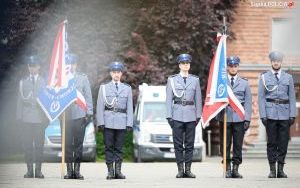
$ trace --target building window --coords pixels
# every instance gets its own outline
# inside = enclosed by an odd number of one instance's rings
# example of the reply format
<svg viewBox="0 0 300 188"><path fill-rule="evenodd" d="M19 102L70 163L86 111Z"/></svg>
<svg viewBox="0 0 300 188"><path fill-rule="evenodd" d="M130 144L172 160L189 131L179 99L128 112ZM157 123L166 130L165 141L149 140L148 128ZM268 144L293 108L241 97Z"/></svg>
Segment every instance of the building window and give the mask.
<svg viewBox="0 0 300 188"><path fill-rule="evenodd" d="M300 102L300 84L296 84L295 87L296 97L296 101L299 102Z"/></svg>
<svg viewBox="0 0 300 188"><path fill-rule="evenodd" d="M282 52L286 55L297 55L298 52L299 54L300 46L300 41L299 37L297 37L300 31L300 27L294 27L299 25L297 23L296 25L296 20L292 19L291 19L274 18L272 22L272 50L277 50Z"/></svg>

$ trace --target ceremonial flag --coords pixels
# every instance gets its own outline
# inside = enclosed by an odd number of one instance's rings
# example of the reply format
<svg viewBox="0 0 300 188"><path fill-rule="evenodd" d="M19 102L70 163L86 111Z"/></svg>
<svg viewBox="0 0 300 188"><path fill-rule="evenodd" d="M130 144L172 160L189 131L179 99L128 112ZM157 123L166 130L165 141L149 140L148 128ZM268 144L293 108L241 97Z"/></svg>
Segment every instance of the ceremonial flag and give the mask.
<svg viewBox="0 0 300 188"><path fill-rule="evenodd" d="M212 60L210 68L207 88L205 101L202 114L201 121L203 128L207 127L209 125L209 121L213 118L223 109L229 104L230 104L232 108L236 111L241 118L244 119L244 111L243 107L239 101L235 96L231 88L227 83L227 79L226 47L226 41L227 35L223 35L218 38L218 44L217 49Z"/></svg>
<svg viewBox="0 0 300 188"><path fill-rule="evenodd" d="M49 119L51 121L55 120L67 107L75 101L84 109L86 109L86 103L83 96L77 90L75 85L74 76L71 71L71 65L66 63L67 53L68 48L66 40L66 26L67 22L66 20L60 24L58 33L57 34L52 52L50 67L48 78L47 86L42 90L40 92L37 100Z"/></svg>
<svg viewBox="0 0 300 188"><path fill-rule="evenodd" d="M222 35L219 40L219 42L210 67L208 82L206 94L206 97L204 105L201 119L201 123L203 127L204 128L208 126L210 120L216 116L219 112L227 106L228 102L227 82L226 57L226 35Z"/></svg>

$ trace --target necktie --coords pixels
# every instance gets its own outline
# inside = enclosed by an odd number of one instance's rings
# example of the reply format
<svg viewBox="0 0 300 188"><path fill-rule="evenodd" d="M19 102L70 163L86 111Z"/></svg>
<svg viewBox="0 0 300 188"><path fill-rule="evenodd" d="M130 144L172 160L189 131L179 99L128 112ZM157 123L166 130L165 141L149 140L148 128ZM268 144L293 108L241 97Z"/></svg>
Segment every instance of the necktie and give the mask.
<svg viewBox="0 0 300 188"><path fill-rule="evenodd" d="M118 83L115 83L116 87L117 92L118 90Z"/></svg>
<svg viewBox="0 0 300 188"><path fill-rule="evenodd" d="M277 72L273 73L275 74L275 77L277 81L279 81L278 74Z"/></svg>
<svg viewBox="0 0 300 188"><path fill-rule="evenodd" d="M186 83L186 81L187 77L183 77L184 81L185 85Z"/></svg>
<svg viewBox="0 0 300 188"><path fill-rule="evenodd" d="M231 77L231 86L235 85L234 84L234 77Z"/></svg>

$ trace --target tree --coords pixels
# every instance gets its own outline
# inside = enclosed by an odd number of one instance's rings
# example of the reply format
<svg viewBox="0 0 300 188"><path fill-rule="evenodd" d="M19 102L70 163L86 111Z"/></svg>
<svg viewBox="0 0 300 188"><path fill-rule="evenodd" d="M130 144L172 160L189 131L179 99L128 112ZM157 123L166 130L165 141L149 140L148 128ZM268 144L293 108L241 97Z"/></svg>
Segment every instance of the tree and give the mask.
<svg viewBox="0 0 300 188"><path fill-rule="evenodd" d="M228 0L224 1L218 0L209 1L203 0L170 0L160 1L152 0L142 5L137 15L137 23L131 34L132 40L131 45L124 54L124 56L129 67L127 76L128 80L133 81L135 86L144 82L156 85L159 84L165 84L167 76L178 72L178 67L175 62L176 57L181 53L188 53L192 55L193 59L192 68L192 72L200 77L203 92L206 87L209 66L215 46L215 41L216 33L221 31L223 23L223 14L227 19L231 23L234 10L237 0Z"/></svg>
<svg viewBox="0 0 300 188"><path fill-rule="evenodd" d="M205 92L208 70L215 44L214 39L216 34L222 27L222 16L226 15L229 27L232 20L233 10L238 0L142 0L91 0L87 1L77 0L0 0L0 75L1 95L4 102L0 115L3 126L0 132L13 139L18 136L11 136L4 129L13 128L18 129L14 126L15 99L21 72L27 70L22 62L22 55L33 53L39 54L43 58L42 67L47 74L54 39L57 32L58 24L66 18L69 22L68 29L68 40L71 50L80 56L80 67L89 76L92 87L94 99L96 99L99 85L108 78L107 64L120 58L124 58L128 70L124 75L124 80L132 86L136 98L138 91L138 85L144 82L154 85L165 84L168 75L177 73L178 69L175 60L176 56L181 53L189 53L193 56L192 73L201 77L202 94Z"/></svg>

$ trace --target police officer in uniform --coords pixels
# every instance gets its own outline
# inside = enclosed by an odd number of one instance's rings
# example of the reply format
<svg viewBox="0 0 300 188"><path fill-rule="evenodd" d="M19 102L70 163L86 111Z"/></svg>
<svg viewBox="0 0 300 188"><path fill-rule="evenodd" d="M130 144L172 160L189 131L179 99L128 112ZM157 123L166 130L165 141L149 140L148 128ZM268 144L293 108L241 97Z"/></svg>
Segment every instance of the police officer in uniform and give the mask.
<svg viewBox="0 0 300 188"><path fill-rule="evenodd" d="M66 131L65 129L66 137L66 147L65 145L66 158L65 158L67 169L67 173L64 177L64 179L79 179L83 180L84 178L80 173L80 163L82 159L83 145L84 138L86 125L91 121L92 121L93 109L92 97L90 85L87 75L77 72L77 68L78 56L70 53L66 57L66 63L71 65L71 71L73 74L76 88L83 96L86 102L87 106L87 111L83 110L78 104L74 103L70 105L66 111ZM74 168L72 167L74 163Z"/></svg>
<svg viewBox="0 0 300 188"><path fill-rule="evenodd" d="M120 62L114 62L110 64L110 75L112 79L109 83L101 85L99 89L97 104L97 123L99 130L103 131L104 137L105 151L105 155L108 172L107 179L125 179L125 176L122 174L121 169L123 157L123 153L122 148L124 144L126 131L132 131L133 121L133 114L132 91L131 86L120 81L124 70L124 65ZM115 164L115 170L114 167L114 162Z"/></svg>
<svg viewBox="0 0 300 188"><path fill-rule="evenodd" d="M291 75L281 70L281 66L283 59L283 54L277 51L274 51L269 54L269 58L271 62L272 69L268 71L263 72L259 80L258 96L259 110L260 117L262 122L266 129L267 137L267 153L270 169L269 178L276 178L276 161L277 163L277 178L287 178L287 175L284 173L283 168L284 167L288 144L290 126L294 123L296 115L296 100L294 87L294 83L293 79Z"/></svg>
<svg viewBox="0 0 300 188"><path fill-rule="evenodd" d="M182 54L177 57L176 61L179 64L180 72L181 73L173 75L168 78L167 85L166 93L167 117L168 122L172 129L176 160L178 169L178 173L175 178L193 178L197 177L191 172L191 167L193 154L195 134L195 130L198 123L200 119L202 111L202 101L200 85L200 81L198 77L189 73L190 68L190 64L192 61L192 57L188 54Z"/></svg>
<svg viewBox="0 0 300 188"><path fill-rule="evenodd" d="M233 109L230 105L226 107L227 121L227 125L226 154L226 171L225 178L242 178L242 176L238 171L239 166L242 162L242 150L244 135L248 129L250 124L252 109L252 96L248 81L246 78L243 78L238 75L238 69L240 61L239 57L235 56L227 57L228 85L231 87L234 94L244 108L245 112L245 119L241 119L238 115ZM223 134L224 114L225 110L223 110L217 115L216 119L219 121L220 129L220 150L223 157ZM233 142L233 154L232 159L230 156L231 146ZM232 171L231 168L231 161L232 163Z"/></svg>
<svg viewBox="0 0 300 188"><path fill-rule="evenodd" d="M25 153L25 161L27 164L27 172L24 176L24 178L45 178L41 171L41 168L43 160L43 152L45 133L45 129L48 124L47 118L41 108L37 102L37 96L40 90L45 87L45 80L41 77L39 73L40 65L40 60L38 56L33 55L26 58L26 62L28 66L29 74L26 78L20 80L19 85L19 95L17 105L17 120L23 124L21 129L23 136L23 142ZM35 163L35 174L33 171L33 163Z"/></svg>

